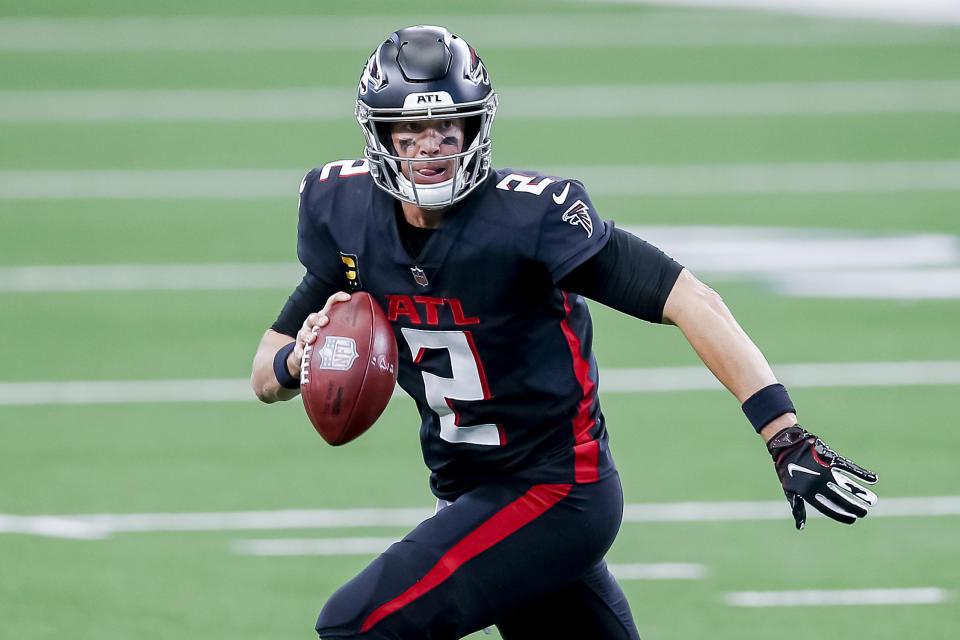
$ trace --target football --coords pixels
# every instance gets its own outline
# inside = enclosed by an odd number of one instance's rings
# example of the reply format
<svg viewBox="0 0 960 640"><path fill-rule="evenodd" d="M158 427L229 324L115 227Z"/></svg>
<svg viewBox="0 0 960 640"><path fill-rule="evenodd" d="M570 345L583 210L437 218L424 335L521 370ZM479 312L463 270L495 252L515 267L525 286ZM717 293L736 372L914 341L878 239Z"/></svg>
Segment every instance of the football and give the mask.
<svg viewBox="0 0 960 640"><path fill-rule="evenodd" d="M366 431L383 412L395 388L398 363L397 344L390 324L377 302L366 292L353 293L349 301L334 304L329 314L329 322L324 328L314 328L318 339L305 349L301 366L301 395L307 415L317 432L331 445L338 446L351 441Z"/></svg>

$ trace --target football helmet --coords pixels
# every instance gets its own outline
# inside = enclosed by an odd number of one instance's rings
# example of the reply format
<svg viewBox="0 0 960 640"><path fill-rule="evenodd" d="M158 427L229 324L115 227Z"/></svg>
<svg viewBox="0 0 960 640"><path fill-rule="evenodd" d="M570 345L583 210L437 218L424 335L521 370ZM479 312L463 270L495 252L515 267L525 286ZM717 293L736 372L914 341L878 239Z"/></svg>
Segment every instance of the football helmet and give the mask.
<svg viewBox="0 0 960 640"><path fill-rule="evenodd" d="M463 199L489 175L491 158L491 129L498 103L485 67L473 48L466 41L440 26L415 26L396 31L375 50L368 60L360 78L355 113L366 138L365 155L375 184L398 199L426 209L445 208ZM398 122L464 118L463 146L458 154L429 157L431 162L452 161L452 177L434 184L419 184L407 178L404 169L412 176L414 162L423 162L424 158L405 158L398 155L391 138L391 127Z"/></svg>

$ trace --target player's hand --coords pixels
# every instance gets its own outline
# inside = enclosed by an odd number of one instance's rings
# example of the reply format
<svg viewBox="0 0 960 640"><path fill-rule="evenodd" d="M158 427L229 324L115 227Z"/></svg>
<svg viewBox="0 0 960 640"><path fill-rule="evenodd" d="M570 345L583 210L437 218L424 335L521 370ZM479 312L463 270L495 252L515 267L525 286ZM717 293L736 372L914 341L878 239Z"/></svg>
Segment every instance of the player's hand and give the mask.
<svg viewBox="0 0 960 640"><path fill-rule="evenodd" d="M767 446L772 456L786 496L791 506L797 529L803 529L806 521L806 502L828 517L847 524L853 524L857 519L867 516L867 508L876 504L878 499L876 494L850 479L845 473L867 484L876 484L878 475L867 470L835 453L817 437L807 432L798 424L780 431L768 441Z"/></svg>
<svg viewBox="0 0 960 640"><path fill-rule="evenodd" d="M329 321L328 314L334 304L348 301L351 297L349 293L339 291L330 296L321 310L308 315L296 336L296 344L287 359L287 368L294 377L299 378L302 359L305 347L317 340L316 328L321 328L327 325Z"/></svg>

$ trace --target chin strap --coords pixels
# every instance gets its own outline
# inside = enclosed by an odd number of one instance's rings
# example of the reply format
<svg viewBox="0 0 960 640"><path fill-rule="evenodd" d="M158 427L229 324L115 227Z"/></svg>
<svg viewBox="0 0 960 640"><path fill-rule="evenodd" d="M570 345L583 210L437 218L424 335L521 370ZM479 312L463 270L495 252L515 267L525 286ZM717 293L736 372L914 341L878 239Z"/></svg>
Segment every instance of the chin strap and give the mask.
<svg viewBox="0 0 960 640"><path fill-rule="evenodd" d="M462 168L457 168L456 177L439 183L431 184L413 184L404 175L397 173L397 187L401 195L423 208L440 207L448 206L453 203L456 196L463 188L465 181ZM452 186L456 179L456 189Z"/></svg>

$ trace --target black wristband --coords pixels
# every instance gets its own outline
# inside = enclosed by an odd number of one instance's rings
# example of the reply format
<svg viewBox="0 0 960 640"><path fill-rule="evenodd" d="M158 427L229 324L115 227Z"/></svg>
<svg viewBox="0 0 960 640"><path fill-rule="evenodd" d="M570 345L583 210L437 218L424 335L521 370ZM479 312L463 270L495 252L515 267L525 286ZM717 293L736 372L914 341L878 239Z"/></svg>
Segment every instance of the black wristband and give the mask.
<svg viewBox="0 0 960 640"><path fill-rule="evenodd" d="M291 342L278 350L274 358L273 367L275 375L280 385L285 389L295 390L300 388L300 379L295 377L290 374L287 364L287 359L295 346L296 342Z"/></svg>
<svg viewBox="0 0 960 640"><path fill-rule="evenodd" d="M765 387L754 394L742 404L742 410L755 429L758 433L773 420L786 413L796 413L795 408L784 386L780 384L773 384Z"/></svg>

